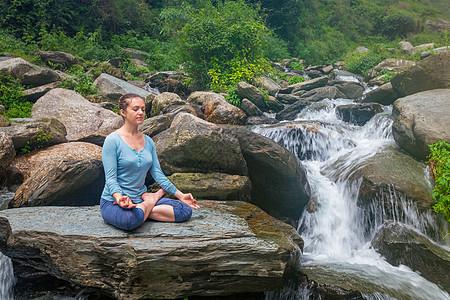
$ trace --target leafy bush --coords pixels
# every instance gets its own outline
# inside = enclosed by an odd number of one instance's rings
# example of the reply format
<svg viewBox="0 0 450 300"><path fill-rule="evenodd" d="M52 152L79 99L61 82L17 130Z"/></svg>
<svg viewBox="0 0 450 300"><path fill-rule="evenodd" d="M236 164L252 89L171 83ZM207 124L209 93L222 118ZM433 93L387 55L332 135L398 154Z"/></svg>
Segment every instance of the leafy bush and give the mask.
<svg viewBox="0 0 450 300"><path fill-rule="evenodd" d="M77 79L67 79L63 80L61 87L64 88L73 90L84 96L90 95L98 93L97 88L93 84L93 78L92 74L85 72L82 66L78 65L74 65L68 72L68 73L73 76Z"/></svg>
<svg viewBox="0 0 450 300"><path fill-rule="evenodd" d="M304 77L300 76L295 76L288 79L289 86L290 85L306 81L306 79Z"/></svg>
<svg viewBox="0 0 450 300"><path fill-rule="evenodd" d="M357 74L365 75L370 69L374 67L382 61L388 57L388 55L380 54L373 53L372 51L364 52L359 52L353 51L349 53L344 57L345 65L345 69L350 72Z"/></svg>
<svg viewBox="0 0 450 300"><path fill-rule="evenodd" d="M449 223L450 221L450 144L445 141L440 141L429 146L430 152L428 164L430 165L432 172L434 176L436 188L432 192L433 200L434 198L437 202L433 207L434 211L439 214L442 214Z"/></svg>
<svg viewBox="0 0 450 300"><path fill-rule="evenodd" d="M401 37L406 37L408 33L417 31L416 20L412 16L401 13L396 13L385 17L382 22L383 29L383 33L393 38L398 36Z"/></svg>
<svg viewBox="0 0 450 300"><path fill-rule="evenodd" d="M227 102L238 107L239 107L241 103L241 99L240 98L237 94L235 90L235 87L233 87L228 90L227 95L225 98Z"/></svg>
<svg viewBox="0 0 450 300"><path fill-rule="evenodd" d="M0 103L4 106L6 110L2 113L7 119L14 118L29 118L31 114L31 111L33 104L27 101L23 97L22 92L25 88L20 84L20 80L16 79L13 77L4 73L0 73Z"/></svg>
<svg viewBox="0 0 450 300"><path fill-rule="evenodd" d="M200 84L207 85L218 91L222 91L242 80L249 81L254 77L264 72L269 66L263 52L265 46L264 39L268 31L258 14L258 10L247 5L243 0L219 2L216 7L209 1L205 1L205 7L197 11L181 30L177 39L181 58L185 63L186 69L193 79Z"/></svg>
<svg viewBox="0 0 450 300"><path fill-rule="evenodd" d="M46 142L54 138L51 134L47 134L39 128L36 138L30 142L31 141L27 141L26 145L22 148L21 147L20 152L23 154L29 153L34 150L43 148L48 143Z"/></svg>
<svg viewBox="0 0 450 300"><path fill-rule="evenodd" d="M386 75L382 77L379 79L384 82L389 82L396 73L395 71L391 70L382 70L378 72L377 71L377 76Z"/></svg>

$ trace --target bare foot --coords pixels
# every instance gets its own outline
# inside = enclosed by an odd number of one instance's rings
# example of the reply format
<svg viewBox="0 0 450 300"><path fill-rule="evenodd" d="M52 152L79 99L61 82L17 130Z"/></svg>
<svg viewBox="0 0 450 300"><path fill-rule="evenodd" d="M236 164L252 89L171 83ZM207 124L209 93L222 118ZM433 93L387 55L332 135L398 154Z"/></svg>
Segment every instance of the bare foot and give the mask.
<svg viewBox="0 0 450 300"><path fill-rule="evenodd" d="M145 201L150 201L154 203L155 203L160 200L160 199L166 195L166 191L162 190L164 189L159 189L157 192L153 193L145 193L142 195L142 199Z"/></svg>

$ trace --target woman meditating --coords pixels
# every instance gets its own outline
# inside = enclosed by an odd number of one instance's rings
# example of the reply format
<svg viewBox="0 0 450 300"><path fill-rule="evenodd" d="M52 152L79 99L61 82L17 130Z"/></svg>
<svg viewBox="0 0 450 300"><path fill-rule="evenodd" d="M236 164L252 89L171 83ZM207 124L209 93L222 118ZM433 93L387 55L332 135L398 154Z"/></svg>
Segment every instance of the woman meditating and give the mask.
<svg viewBox="0 0 450 300"><path fill-rule="evenodd" d="M185 194L178 190L166 177L161 170L153 140L139 131L138 126L143 123L145 115L145 102L138 94L126 94L119 99L120 112L124 119L124 125L106 137L102 151L102 158L106 180L100 203L101 215L106 222L124 230L132 230L139 226L148 218L159 221L174 222L182 222L188 220L193 212L191 208L198 209L196 202L191 193ZM163 188L155 193L148 193L145 184L145 178L149 169L153 179ZM174 195L179 201L162 197L167 193Z"/></svg>

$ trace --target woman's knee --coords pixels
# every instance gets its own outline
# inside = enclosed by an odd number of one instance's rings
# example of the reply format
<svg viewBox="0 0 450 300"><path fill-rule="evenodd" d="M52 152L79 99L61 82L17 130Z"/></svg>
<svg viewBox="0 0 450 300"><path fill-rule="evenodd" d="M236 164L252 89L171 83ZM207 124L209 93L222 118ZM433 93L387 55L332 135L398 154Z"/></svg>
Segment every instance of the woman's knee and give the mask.
<svg viewBox="0 0 450 300"><path fill-rule="evenodd" d="M192 208L190 207L186 204L180 201L167 198L161 198L156 205L169 205L173 207L174 216L175 218L175 222L182 222L186 221L190 219L192 215Z"/></svg>
<svg viewBox="0 0 450 300"><path fill-rule="evenodd" d="M118 206L107 203L109 204L101 208L101 214L105 222L123 230L132 230L136 228L141 225L144 221L144 211L139 208L135 208L128 210L129 209L124 209L117 205Z"/></svg>

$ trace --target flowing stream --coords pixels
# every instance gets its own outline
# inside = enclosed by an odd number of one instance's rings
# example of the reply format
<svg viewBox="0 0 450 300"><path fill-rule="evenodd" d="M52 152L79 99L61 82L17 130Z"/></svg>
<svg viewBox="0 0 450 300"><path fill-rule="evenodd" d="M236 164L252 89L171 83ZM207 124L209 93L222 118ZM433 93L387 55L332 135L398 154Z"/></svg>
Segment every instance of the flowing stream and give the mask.
<svg viewBox="0 0 450 300"><path fill-rule="evenodd" d="M13 299L13 289L15 281L14 278L13 267L11 259L4 255L0 251L0 300L8 300ZM4 189L5 190L0 190L0 210L6 209L10 200L14 197L14 193L8 191Z"/></svg>
<svg viewBox="0 0 450 300"><path fill-rule="evenodd" d="M269 126L265 125L254 127L254 131L279 143L298 157L305 167L312 194L310 207L305 210L299 221L298 231L304 240L305 244L300 267L308 274L318 274L329 279L337 274L357 290L362 291L364 299L450 299L449 294L407 267L402 265L397 267L391 265L371 247L371 241L378 228L387 220L391 220L403 223L427 235L436 242L443 243L439 233L440 220L430 212L423 213L418 211L414 203L397 195L394 190L379 195L392 205L389 208L375 204L365 209L358 207L357 202L361 180L354 175L357 170L365 166L368 159L388 148L397 147L391 133L392 124L390 107L385 107L385 112L374 117L363 126L352 125L337 119L335 112L337 106L355 102L346 99L330 100L326 99L305 110L292 122ZM278 293L267 293L265 299L312 299L308 288L302 286L293 289L288 287ZM424 178L429 181L427 173L424 165Z"/></svg>

